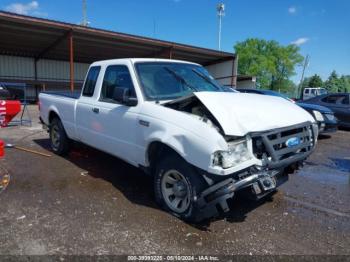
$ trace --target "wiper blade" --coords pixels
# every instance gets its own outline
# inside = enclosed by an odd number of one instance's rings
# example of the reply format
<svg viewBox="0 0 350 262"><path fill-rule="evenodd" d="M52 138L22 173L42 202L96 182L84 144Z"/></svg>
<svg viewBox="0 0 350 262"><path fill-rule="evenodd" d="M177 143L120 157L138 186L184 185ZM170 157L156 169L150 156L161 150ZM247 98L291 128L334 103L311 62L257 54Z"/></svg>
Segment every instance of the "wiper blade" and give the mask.
<svg viewBox="0 0 350 262"><path fill-rule="evenodd" d="M206 76L202 73L196 70L197 69L193 69L191 70L207 82L213 86L218 90L220 90L220 88L215 84Z"/></svg>
<svg viewBox="0 0 350 262"><path fill-rule="evenodd" d="M175 78L187 86L191 89L197 92L198 92L198 89L190 84L181 76L173 70L168 67L165 66L164 69L174 76Z"/></svg>

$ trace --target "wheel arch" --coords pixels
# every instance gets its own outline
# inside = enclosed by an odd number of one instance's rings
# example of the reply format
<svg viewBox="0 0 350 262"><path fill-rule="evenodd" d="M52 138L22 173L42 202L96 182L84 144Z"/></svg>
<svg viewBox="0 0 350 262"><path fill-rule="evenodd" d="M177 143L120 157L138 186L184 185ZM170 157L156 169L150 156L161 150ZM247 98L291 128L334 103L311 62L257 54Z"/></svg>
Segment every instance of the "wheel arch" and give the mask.
<svg viewBox="0 0 350 262"><path fill-rule="evenodd" d="M55 108L51 108L49 111L48 116L48 124L49 128L51 124L53 120L53 119L57 118L61 123L65 132L66 132L67 136L69 137L69 136L66 129L65 125L60 116L58 112Z"/></svg>
<svg viewBox="0 0 350 262"><path fill-rule="evenodd" d="M59 118L57 119L61 120L59 115L56 111L51 109L49 112L48 117L48 123L51 124L51 123L54 118Z"/></svg>
<svg viewBox="0 0 350 262"><path fill-rule="evenodd" d="M184 154L179 152L179 150L170 145L159 140L153 140L148 144L146 152L146 165L150 168L151 172L154 170L156 160L163 155L168 154L174 154L180 157L185 161L187 162L185 158L184 159Z"/></svg>

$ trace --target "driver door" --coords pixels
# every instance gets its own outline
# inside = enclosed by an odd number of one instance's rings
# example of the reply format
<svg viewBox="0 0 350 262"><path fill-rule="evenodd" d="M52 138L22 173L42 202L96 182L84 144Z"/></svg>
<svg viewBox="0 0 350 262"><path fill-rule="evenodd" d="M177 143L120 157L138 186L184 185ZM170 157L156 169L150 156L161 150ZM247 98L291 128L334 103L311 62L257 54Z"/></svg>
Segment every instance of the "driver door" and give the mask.
<svg viewBox="0 0 350 262"><path fill-rule="evenodd" d="M137 124L138 106L128 106L114 100L113 96L115 88L122 88L127 89L130 96L136 98L136 95L133 82L127 65L111 65L106 68L103 80L99 99L95 103L95 107L99 110L95 117L95 121L100 131L96 138L102 150L118 157L130 163L135 164L136 162L135 156L137 155L135 150L140 149L136 144L136 133Z"/></svg>

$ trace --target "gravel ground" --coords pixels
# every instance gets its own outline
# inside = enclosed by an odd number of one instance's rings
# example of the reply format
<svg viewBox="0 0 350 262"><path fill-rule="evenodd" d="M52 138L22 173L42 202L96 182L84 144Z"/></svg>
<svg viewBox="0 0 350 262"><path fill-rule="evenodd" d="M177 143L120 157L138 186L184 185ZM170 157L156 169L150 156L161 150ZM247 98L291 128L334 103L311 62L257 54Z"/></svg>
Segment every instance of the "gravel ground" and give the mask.
<svg viewBox="0 0 350 262"><path fill-rule="evenodd" d="M153 200L152 180L137 169L114 157L84 146L75 147L68 157L64 158L55 155L45 157L13 149L6 149L6 156L0 160L0 177L6 170L10 175L11 179L7 188L0 193L0 254L17 255L48 254L52 255L73 254L85 255L124 254L292 254L337 254L350 255L350 131L339 131L334 134L320 139L316 150L301 170L290 176L290 180L269 200L254 202L236 198L230 203L232 210L223 218L195 225L188 224L160 210ZM0 138L8 142L50 154L48 135L37 122L37 109L31 106L30 111L34 121L32 126L13 126L0 130Z"/></svg>

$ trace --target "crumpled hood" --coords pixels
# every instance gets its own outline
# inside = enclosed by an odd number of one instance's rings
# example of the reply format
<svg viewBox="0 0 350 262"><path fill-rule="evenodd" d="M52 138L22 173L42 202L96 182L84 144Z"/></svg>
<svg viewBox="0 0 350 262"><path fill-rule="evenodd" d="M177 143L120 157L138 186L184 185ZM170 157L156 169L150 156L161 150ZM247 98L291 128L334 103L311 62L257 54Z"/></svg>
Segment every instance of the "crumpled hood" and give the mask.
<svg viewBox="0 0 350 262"><path fill-rule="evenodd" d="M296 105L282 98L271 96L265 96L254 94L227 92L195 92L194 94L207 108L218 121L223 129L226 135L239 136L243 136L250 132L255 132L271 130L272 129L285 127L298 124L309 121L312 122L316 122L308 112Z"/></svg>

